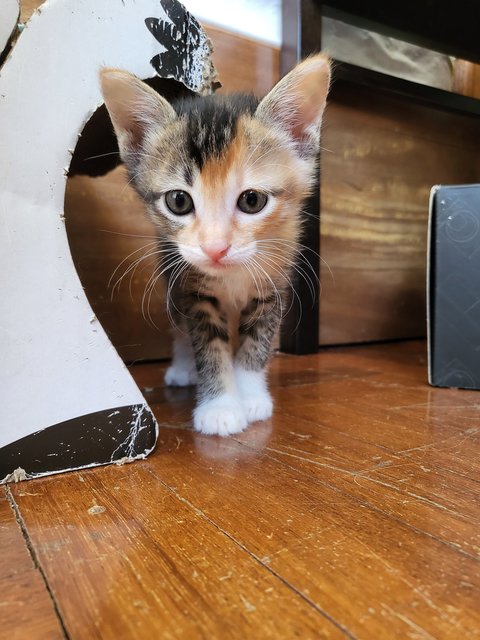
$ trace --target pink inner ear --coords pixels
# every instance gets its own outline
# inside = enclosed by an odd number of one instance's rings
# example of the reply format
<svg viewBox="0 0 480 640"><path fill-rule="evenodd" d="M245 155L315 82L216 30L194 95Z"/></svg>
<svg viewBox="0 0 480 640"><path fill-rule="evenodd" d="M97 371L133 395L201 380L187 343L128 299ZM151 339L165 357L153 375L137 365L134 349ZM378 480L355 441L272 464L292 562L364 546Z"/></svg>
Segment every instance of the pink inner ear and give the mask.
<svg viewBox="0 0 480 640"><path fill-rule="evenodd" d="M290 130L294 139L299 140L305 137L306 132L305 130L317 120L319 121L318 113L318 109L313 108L313 105L309 105L307 101L303 101L303 103L299 105L297 103L297 109L293 118L292 118Z"/></svg>
<svg viewBox="0 0 480 640"><path fill-rule="evenodd" d="M305 132L305 126L299 123L290 127L290 131L292 135L292 137L296 140L301 140L304 138Z"/></svg>
<svg viewBox="0 0 480 640"><path fill-rule="evenodd" d="M293 91L293 99L297 107L297 117L293 123L292 132L293 136L297 139L303 137L306 129L313 125L318 126L320 125L326 101L326 97L328 89L329 79L328 71L326 71L322 68L320 72L315 73L311 72L300 78Z"/></svg>
<svg viewBox="0 0 480 640"><path fill-rule="evenodd" d="M124 129L127 136L128 142L132 147L134 149L141 146L146 132L146 128L145 123L136 120L134 113L129 120L125 125Z"/></svg>
<svg viewBox="0 0 480 640"><path fill-rule="evenodd" d="M278 110L280 118L283 122L284 126L295 140L302 141L309 137L311 130L319 127L321 122L325 101L317 95L305 96L305 93L300 95L290 96L291 107L288 111L280 107Z"/></svg>
<svg viewBox="0 0 480 640"><path fill-rule="evenodd" d="M316 143L317 135L315 130L319 129L326 102L330 77L330 63L328 58L322 54L308 58L297 66L278 83L259 105L258 115L272 122L276 122L296 140L301 142L309 140Z"/></svg>

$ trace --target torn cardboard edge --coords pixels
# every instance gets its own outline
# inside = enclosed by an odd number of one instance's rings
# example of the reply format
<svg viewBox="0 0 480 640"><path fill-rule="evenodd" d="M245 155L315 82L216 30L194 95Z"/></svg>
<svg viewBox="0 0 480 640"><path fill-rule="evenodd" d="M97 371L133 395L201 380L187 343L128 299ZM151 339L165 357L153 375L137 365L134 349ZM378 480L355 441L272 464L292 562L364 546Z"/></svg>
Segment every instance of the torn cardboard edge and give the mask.
<svg viewBox="0 0 480 640"><path fill-rule="evenodd" d="M20 466L11 473L6 475L2 480L0 477L0 485L9 484L14 484L25 481L53 475L58 475L66 472L79 471L90 469L113 464L117 466L121 466L132 463L138 460L146 459L150 452L139 455L133 458L129 458L125 457L111 462L104 463L98 462L94 462L90 464L66 470L51 471L34 474L29 474Z"/></svg>
<svg viewBox="0 0 480 640"><path fill-rule="evenodd" d="M20 15L20 4L19 0L2 0L0 7L0 66L3 64L10 50L14 40Z"/></svg>

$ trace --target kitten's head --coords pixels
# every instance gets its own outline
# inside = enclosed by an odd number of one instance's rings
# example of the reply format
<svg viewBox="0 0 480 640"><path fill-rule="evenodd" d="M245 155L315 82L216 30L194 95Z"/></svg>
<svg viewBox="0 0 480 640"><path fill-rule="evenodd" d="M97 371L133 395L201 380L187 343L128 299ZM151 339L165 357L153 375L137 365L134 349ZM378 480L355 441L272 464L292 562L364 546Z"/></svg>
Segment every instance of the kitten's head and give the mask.
<svg viewBox="0 0 480 640"><path fill-rule="evenodd" d="M293 258L301 226L301 204L312 185L319 145L319 131L330 79L329 59L321 54L306 59L279 82L261 102L250 96L221 96L195 97L172 105L136 77L124 71L106 68L101 71L102 92L119 142L120 153L135 187L146 203L161 238L174 244L184 259L205 273L213 275L244 266L260 265L271 274Z"/></svg>

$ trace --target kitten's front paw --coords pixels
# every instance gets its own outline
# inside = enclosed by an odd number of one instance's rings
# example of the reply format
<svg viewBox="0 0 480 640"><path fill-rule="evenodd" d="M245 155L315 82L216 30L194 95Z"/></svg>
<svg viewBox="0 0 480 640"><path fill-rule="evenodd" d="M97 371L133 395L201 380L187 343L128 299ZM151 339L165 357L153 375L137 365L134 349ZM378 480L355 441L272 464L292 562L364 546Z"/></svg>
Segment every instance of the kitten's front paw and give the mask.
<svg viewBox="0 0 480 640"><path fill-rule="evenodd" d="M243 409L239 401L235 396L224 394L200 404L194 411L193 420L193 425L195 430L205 434L226 436L243 431L247 426L247 420Z"/></svg>
<svg viewBox="0 0 480 640"><path fill-rule="evenodd" d="M195 385L197 382L197 373L194 365L190 367L183 367L176 365L172 365L166 370L164 379L167 386L174 386L181 387Z"/></svg>
<svg viewBox="0 0 480 640"><path fill-rule="evenodd" d="M241 400L248 422L253 422L259 420L264 420L272 416L273 408L273 402L267 387L265 373L264 371L255 372L246 370L238 366L236 368L236 378Z"/></svg>
<svg viewBox="0 0 480 640"><path fill-rule="evenodd" d="M260 420L264 420L271 417L273 412L273 402L269 392L262 392L257 394L249 395L242 397L242 402L248 422L252 422Z"/></svg>

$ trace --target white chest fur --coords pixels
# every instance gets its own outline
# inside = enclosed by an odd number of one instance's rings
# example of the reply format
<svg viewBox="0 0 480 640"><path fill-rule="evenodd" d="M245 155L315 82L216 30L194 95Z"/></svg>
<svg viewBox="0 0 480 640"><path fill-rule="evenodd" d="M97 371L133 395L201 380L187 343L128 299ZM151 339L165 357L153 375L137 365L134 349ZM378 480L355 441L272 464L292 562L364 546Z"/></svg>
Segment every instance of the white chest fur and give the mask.
<svg viewBox="0 0 480 640"><path fill-rule="evenodd" d="M257 277L257 283L246 270L231 271L223 277L219 277L213 286L213 293L219 300L222 307L239 312L244 308L253 297L261 297L265 289L265 284L260 282Z"/></svg>

